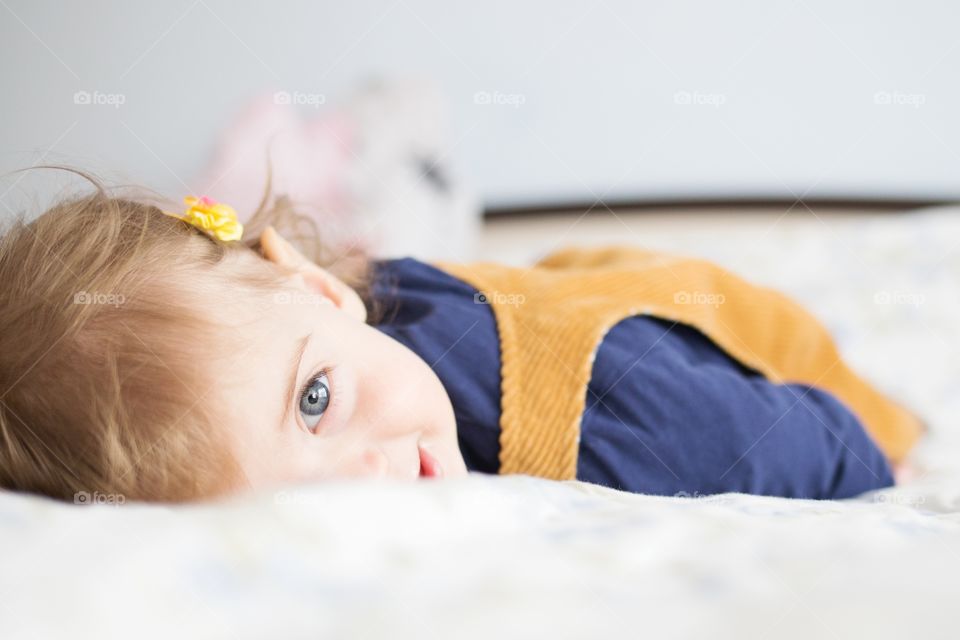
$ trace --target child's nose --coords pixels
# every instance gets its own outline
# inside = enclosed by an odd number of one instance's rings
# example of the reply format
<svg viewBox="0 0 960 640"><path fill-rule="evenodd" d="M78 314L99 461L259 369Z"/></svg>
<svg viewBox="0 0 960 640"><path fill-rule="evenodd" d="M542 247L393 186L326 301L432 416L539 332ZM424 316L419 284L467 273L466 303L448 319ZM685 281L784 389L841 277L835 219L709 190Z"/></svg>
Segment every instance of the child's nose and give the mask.
<svg viewBox="0 0 960 640"><path fill-rule="evenodd" d="M389 469L389 459L382 449L374 446L366 449L362 454L360 458L360 465L361 475L365 477L375 477L377 478L386 476Z"/></svg>
<svg viewBox="0 0 960 640"><path fill-rule="evenodd" d="M362 445L356 445L344 449L328 467L326 477L335 478L381 478L388 474L390 465L388 457L380 447L366 443Z"/></svg>
<svg viewBox="0 0 960 640"><path fill-rule="evenodd" d="M418 479L420 472L420 455L415 443L411 444L408 437L374 444L368 444L355 459L352 469L345 470L348 475L369 478L389 478L412 481Z"/></svg>

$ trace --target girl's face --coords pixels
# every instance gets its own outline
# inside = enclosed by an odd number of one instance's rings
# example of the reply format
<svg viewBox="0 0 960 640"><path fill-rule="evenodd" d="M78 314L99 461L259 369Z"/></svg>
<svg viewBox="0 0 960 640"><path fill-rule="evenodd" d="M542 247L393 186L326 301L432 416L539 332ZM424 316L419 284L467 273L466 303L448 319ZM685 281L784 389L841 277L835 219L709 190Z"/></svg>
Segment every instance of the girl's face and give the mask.
<svg viewBox="0 0 960 640"><path fill-rule="evenodd" d="M260 241L266 258L295 271L288 289L275 292L265 304L257 305L256 319L251 326L250 343L236 347L245 356L221 386L234 453L250 484L237 490L307 481L363 477L384 477L414 480L420 477L457 477L468 473L459 449L453 408L443 386L429 365L405 346L367 324L365 308L355 292L338 279L301 256L270 227Z"/></svg>

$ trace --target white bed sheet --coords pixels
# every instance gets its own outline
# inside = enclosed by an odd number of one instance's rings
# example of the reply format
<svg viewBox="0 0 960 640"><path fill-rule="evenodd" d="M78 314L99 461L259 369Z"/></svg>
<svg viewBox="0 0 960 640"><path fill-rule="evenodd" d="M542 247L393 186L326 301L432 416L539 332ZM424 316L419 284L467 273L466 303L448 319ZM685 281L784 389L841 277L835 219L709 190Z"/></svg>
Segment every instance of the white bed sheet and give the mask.
<svg viewBox="0 0 960 640"><path fill-rule="evenodd" d="M814 220L800 230L794 225L719 237L692 233L625 236L622 241L708 256L760 282L780 287L804 302L833 329L847 357L882 388L923 413L933 430L913 455L916 478L901 486L843 502L796 501L733 494L689 499L633 495L579 482L552 482L524 476L493 477L477 474L455 481L415 483L339 482L268 493L226 503L183 507L144 505L78 507L10 493L0 495L0 638L212 637L247 638L630 638L643 636L676 638L957 637L960 632L960 297L960 210L947 208L857 221Z"/></svg>

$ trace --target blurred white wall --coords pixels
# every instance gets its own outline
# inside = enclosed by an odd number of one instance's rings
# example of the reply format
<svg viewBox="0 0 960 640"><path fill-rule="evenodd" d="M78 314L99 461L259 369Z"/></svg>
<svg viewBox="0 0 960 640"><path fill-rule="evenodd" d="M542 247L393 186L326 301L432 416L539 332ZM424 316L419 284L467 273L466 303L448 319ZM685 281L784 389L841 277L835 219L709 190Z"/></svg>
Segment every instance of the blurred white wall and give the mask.
<svg viewBox="0 0 960 640"><path fill-rule="evenodd" d="M728 2L632 2L628 0L452 3L429 0L239 3L226 0L169 0L165 2L6 0L0 1L0 74L3 90L0 124L0 172L43 160L75 163L181 196L208 159L217 128L246 100L264 89L322 95L330 105L368 74L412 73L435 78L450 100L457 165L490 207L616 198L639 200L681 197L853 197L954 198L960 196L960 85L956 81L960 58L960 5L948 2L831 2L827 0ZM122 104L75 104L77 91L90 92L91 102L122 99ZM23 183L2 198L15 206Z"/></svg>

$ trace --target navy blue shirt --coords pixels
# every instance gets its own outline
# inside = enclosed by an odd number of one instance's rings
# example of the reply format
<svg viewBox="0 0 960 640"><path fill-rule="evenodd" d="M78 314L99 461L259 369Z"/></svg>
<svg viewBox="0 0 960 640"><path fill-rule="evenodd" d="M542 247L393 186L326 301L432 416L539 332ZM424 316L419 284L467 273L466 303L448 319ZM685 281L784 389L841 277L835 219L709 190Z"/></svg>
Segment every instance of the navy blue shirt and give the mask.
<svg viewBox="0 0 960 640"><path fill-rule="evenodd" d="M576 479L636 493L697 496L733 491L755 494L805 498L842 498L894 484L889 463L852 412L831 393L803 384L773 384L757 372L738 363L694 327L650 316L638 315L623 319L607 332L597 350L586 395L576 473ZM430 365L444 385L455 410L460 448L469 471L498 473L501 368L499 338L492 308L476 299L477 291L470 285L426 263L410 258L375 261L373 292L384 312L373 326L410 348Z"/></svg>

